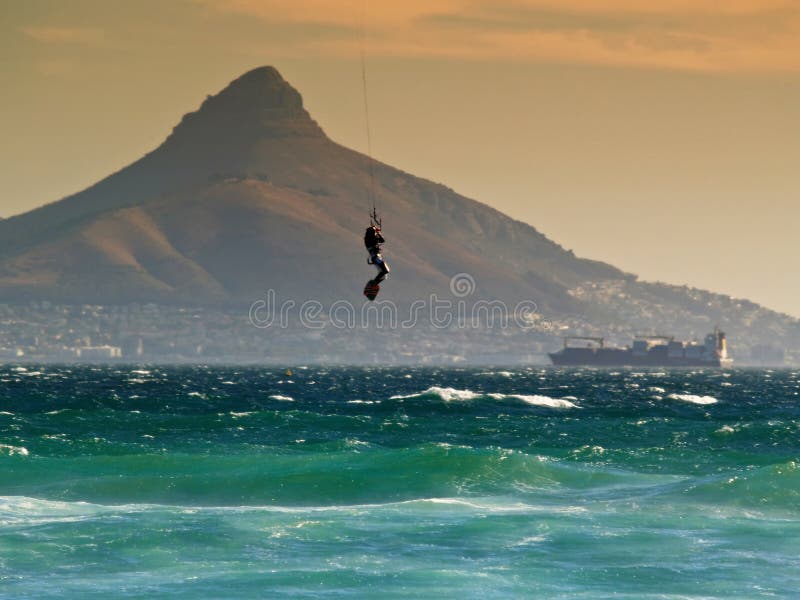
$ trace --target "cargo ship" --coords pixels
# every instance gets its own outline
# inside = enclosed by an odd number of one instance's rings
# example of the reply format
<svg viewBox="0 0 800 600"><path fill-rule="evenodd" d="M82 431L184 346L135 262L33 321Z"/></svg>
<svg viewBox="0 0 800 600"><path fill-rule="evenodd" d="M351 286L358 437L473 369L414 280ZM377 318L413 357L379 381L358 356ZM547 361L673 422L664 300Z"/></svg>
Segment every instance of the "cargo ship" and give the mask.
<svg viewBox="0 0 800 600"><path fill-rule="evenodd" d="M588 337L572 336L565 338L563 348L557 352L548 353L553 365L580 366L639 366L668 367L675 366L724 367L732 365L732 359L728 357L725 333L716 328L714 332L707 335L704 342L676 340L673 336L636 336L631 346L621 348L617 347L606 347L602 337ZM579 346L571 345L575 342L582 342Z"/></svg>

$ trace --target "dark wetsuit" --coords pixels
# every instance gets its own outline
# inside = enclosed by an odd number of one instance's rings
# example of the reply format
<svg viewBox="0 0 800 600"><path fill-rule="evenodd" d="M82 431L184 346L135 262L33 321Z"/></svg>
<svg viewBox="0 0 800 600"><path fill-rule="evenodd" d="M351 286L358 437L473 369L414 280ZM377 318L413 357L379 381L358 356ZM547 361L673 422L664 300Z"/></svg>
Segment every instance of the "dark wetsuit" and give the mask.
<svg viewBox="0 0 800 600"><path fill-rule="evenodd" d="M377 284L383 281L388 274L390 270L383 258L381 254L381 244L385 243L385 240L379 231L373 226L369 226L365 232L364 241L366 247L370 255L369 262L374 265L378 269L379 273L372 281Z"/></svg>

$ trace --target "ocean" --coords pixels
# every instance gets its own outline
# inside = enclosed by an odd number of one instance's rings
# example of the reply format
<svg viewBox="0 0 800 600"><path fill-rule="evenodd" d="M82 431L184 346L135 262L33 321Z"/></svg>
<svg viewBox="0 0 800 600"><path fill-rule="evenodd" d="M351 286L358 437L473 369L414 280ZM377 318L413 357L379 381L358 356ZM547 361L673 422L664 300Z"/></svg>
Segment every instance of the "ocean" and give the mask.
<svg viewBox="0 0 800 600"><path fill-rule="evenodd" d="M422 598L705 599L800 598L800 370L621 370L534 368L412 368L272 367L50 366L0 366L0 598Z"/></svg>

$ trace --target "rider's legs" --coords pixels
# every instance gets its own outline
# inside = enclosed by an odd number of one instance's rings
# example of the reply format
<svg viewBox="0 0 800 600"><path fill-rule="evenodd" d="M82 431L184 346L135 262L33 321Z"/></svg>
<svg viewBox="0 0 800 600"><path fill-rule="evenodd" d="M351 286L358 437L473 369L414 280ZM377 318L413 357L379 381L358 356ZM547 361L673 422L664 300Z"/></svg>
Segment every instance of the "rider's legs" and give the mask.
<svg viewBox="0 0 800 600"><path fill-rule="evenodd" d="M381 283L386 277L390 271L389 267L382 257L380 253L375 253L371 255L371 261L373 265L377 268L379 272L375 279L372 281L377 284Z"/></svg>

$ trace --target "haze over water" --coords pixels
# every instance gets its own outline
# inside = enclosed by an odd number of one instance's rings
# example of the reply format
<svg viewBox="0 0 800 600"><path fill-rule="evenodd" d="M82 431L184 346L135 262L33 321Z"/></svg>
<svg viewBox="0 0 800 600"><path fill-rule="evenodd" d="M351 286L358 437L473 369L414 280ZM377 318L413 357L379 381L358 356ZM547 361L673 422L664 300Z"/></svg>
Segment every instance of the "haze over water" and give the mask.
<svg viewBox="0 0 800 600"><path fill-rule="evenodd" d="M292 373L254 368L5 366L0 371L0 596L11 598L189 597L194 598L301 597L792 598L800 586L800 407L800 373L788 370L672 371L520 369L298 368Z"/></svg>

